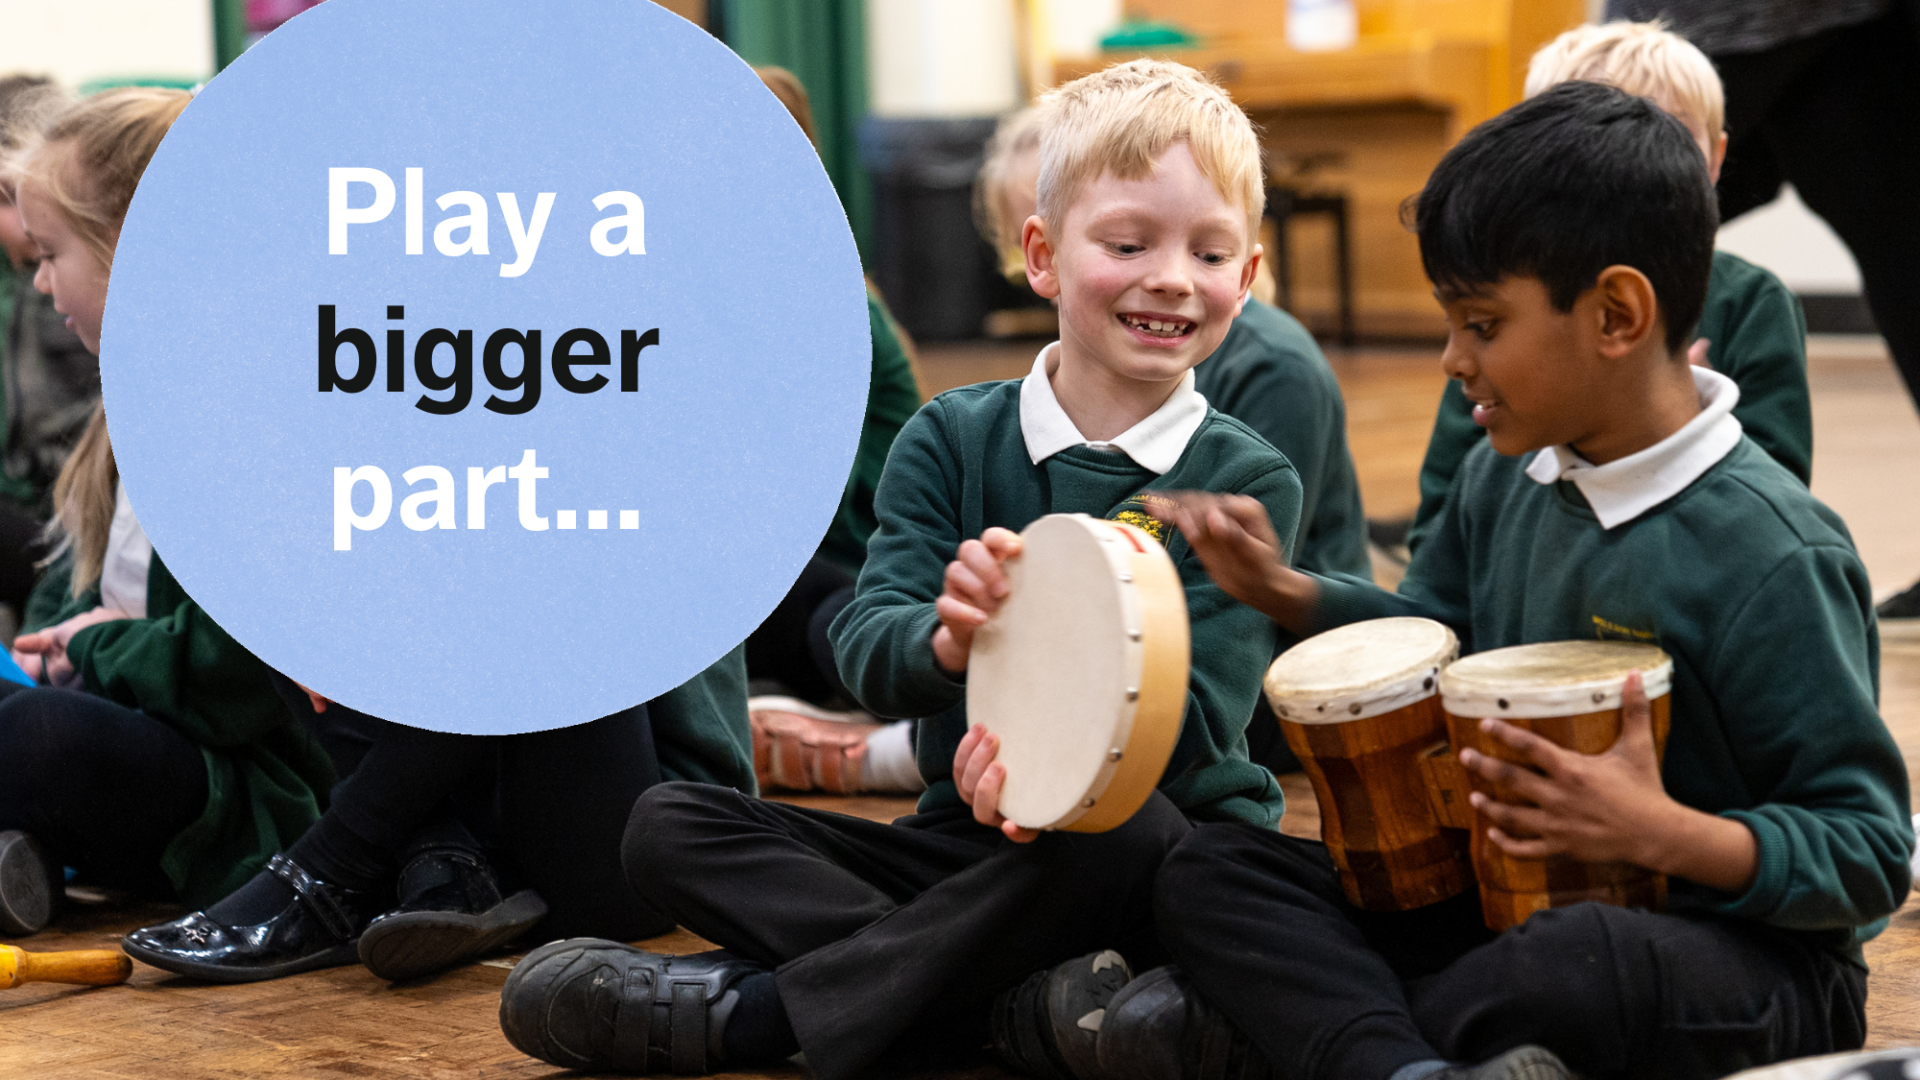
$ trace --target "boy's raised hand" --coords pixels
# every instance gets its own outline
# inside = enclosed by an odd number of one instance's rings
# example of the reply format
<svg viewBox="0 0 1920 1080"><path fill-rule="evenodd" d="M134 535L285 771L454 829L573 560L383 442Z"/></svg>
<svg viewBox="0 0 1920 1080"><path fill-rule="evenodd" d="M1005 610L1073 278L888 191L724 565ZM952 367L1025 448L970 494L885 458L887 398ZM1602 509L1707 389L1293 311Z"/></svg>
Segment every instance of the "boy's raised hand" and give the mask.
<svg viewBox="0 0 1920 1080"><path fill-rule="evenodd" d="M1262 503L1250 496L1191 491L1167 492L1147 505L1156 518L1177 526L1214 582L1226 593L1296 632L1302 632L1318 592L1311 578L1287 567L1283 546Z"/></svg>
<svg viewBox="0 0 1920 1080"><path fill-rule="evenodd" d="M943 592L935 602L940 625L933 634L932 646L937 664L950 673L957 674L966 670L974 632L998 609L1010 590L1001 563L1018 555L1023 547L1019 536L1006 528L995 527L985 530L978 540L966 540L960 545L956 559L946 567Z"/></svg>
<svg viewBox="0 0 1920 1080"><path fill-rule="evenodd" d="M1019 843L1031 842L1040 835L1038 830L1023 828L1004 818L998 811L998 802L1005 780L1005 766L995 760L1000 746L999 739L978 725L973 725L957 748L953 766L953 777L960 797L972 807L974 817L978 822L998 829L1010 839Z"/></svg>
<svg viewBox="0 0 1920 1080"><path fill-rule="evenodd" d="M1637 671L1624 686L1621 736L1607 752L1592 756L1567 749L1498 719L1482 719L1481 730L1519 753L1525 765L1502 761L1469 749L1460 750L1461 765L1526 802L1509 804L1474 791L1470 803L1493 823L1486 836L1512 857L1530 859L1564 856L1587 862L1626 862L1730 892L1741 892L1750 884L1757 865L1757 846L1752 833L1738 822L1685 807L1665 793L1652 733L1651 707Z"/></svg>

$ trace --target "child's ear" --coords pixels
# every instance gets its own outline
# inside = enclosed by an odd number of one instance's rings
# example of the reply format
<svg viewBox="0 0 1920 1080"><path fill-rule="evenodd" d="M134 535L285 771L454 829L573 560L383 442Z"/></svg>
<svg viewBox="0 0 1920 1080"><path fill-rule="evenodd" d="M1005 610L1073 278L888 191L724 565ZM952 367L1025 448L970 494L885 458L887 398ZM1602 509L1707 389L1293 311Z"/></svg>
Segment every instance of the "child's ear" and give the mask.
<svg viewBox="0 0 1920 1080"><path fill-rule="evenodd" d="M1235 318L1242 312L1256 280L1263 256L1263 247L1256 242L1252 248L1250 256L1244 268L1239 289L1239 297L1234 313Z"/></svg>
<svg viewBox="0 0 1920 1080"><path fill-rule="evenodd" d="M1658 329L1661 320L1657 297L1650 281L1640 270L1624 265L1613 265L1601 270L1594 287L1599 303L1599 346L1601 353L1611 359L1623 357L1640 347Z"/></svg>
<svg viewBox="0 0 1920 1080"><path fill-rule="evenodd" d="M1027 278L1030 286L1037 295L1046 299L1057 299L1061 292L1055 260L1055 252L1047 231L1047 223L1036 214L1028 218L1022 228L1022 245L1026 256Z"/></svg>

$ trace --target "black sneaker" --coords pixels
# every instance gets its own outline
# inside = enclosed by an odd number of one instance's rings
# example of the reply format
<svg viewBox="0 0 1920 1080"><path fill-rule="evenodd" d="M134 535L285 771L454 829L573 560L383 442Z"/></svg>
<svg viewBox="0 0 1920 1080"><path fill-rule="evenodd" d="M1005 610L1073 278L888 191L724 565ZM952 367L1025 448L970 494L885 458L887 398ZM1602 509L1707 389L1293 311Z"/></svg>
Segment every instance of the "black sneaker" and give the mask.
<svg viewBox="0 0 1920 1080"><path fill-rule="evenodd" d="M63 876L34 837L18 830L0 831L0 935L15 937L37 933L51 922L64 889Z"/></svg>
<svg viewBox="0 0 1920 1080"><path fill-rule="evenodd" d="M1920 636L1920 583L1916 583L1904 591L1888 598L1876 606L1876 614L1883 634L1891 632L1898 636Z"/></svg>
<svg viewBox="0 0 1920 1080"><path fill-rule="evenodd" d="M579 938L554 942L531 951L512 971L501 991L500 1023L507 1040L520 1051L545 1062L576 1070L673 1073L684 1076L705 1075L722 1069L724 1028L740 998L735 986L743 978L767 969L722 951L671 957L600 939Z"/></svg>
<svg viewBox="0 0 1920 1080"><path fill-rule="evenodd" d="M125 935L123 950L140 961L171 972L220 983L244 983L268 980L357 961L357 938L388 897L368 891L353 890L313 878L285 855L275 855L262 872L276 875L294 891L294 898L280 911L260 924L229 927L201 912Z"/></svg>
<svg viewBox="0 0 1920 1080"><path fill-rule="evenodd" d="M1115 994L1108 1006L1098 1040L1097 1054L1101 1080L1271 1080L1273 1072L1263 1055L1231 1022L1192 990L1183 973L1171 966L1156 968L1135 979Z"/></svg>
<svg viewBox="0 0 1920 1080"><path fill-rule="evenodd" d="M1434 1072L1422 1080L1571 1080L1572 1074L1562 1061L1550 1051L1538 1046L1528 1045L1516 1048L1479 1065L1456 1065Z"/></svg>
<svg viewBox="0 0 1920 1080"><path fill-rule="evenodd" d="M1131 980L1131 971L1119 953L1106 950L1061 963L1050 970L1036 972L1018 986L995 997L990 1014L992 1045L996 1055L1008 1071L1042 1080L1095 1080L1099 1076L1096 1046L1110 1000Z"/></svg>
<svg viewBox="0 0 1920 1080"><path fill-rule="evenodd" d="M502 947L532 928L547 914L547 904L531 888L503 898L492 870L478 853L455 848L439 848L418 852L401 870L396 888L397 907L374 918L359 938L357 957L378 977L395 982L416 978L461 964Z"/></svg>

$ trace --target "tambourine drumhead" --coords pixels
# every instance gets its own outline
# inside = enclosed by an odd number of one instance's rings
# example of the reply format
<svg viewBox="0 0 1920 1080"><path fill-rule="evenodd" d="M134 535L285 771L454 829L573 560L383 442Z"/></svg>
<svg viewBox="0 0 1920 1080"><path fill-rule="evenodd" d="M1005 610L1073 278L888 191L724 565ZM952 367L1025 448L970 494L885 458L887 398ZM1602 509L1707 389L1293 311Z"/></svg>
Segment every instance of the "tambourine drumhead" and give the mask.
<svg viewBox="0 0 1920 1080"><path fill-rule="evenodd" d="M1444 624L1423 618L1393 617L1354 623L1318 634L1291 647L1273 662L1265 678L1265 691L1278 718L1304 724L1340 723L1382 715L1433 695L1440 672L1458 653L1458 640Z"/></svg>
<svg viewBox="0 0 1920 1080"><path fill-rule="evenodd" d="M1570 716L1619 708L1626 676L1638 669L1649 701L1670 691L1673 669L1671 658L1655 645L1608 641L1561 641L1500 648L1456 660L1443 671L1439 680L1445 710L1457 716L1539 718Z"/></svg>
<svg viewBox="0 0 1920 1080"><path fill-rule="evenodd" d="M1170 759L1186 700L1189 639L1184 591L1170 557L1150 535L1129 525L1078 515L1048 515L1023 531L1023 553L1005 564L1010 590L1005 603L975 635L969 659L967 701L969 721L998 736L1007 777L1000 799L1000 813L1022 827L1097 830L1118 826L1148 798Z"/></svg>

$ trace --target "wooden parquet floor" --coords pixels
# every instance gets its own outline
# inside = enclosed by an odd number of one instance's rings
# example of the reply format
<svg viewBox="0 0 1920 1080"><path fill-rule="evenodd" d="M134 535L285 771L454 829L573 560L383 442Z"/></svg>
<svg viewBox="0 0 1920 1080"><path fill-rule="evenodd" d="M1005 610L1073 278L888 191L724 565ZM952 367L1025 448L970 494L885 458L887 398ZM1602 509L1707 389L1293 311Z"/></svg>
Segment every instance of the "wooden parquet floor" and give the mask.
<svg viewBox="0 0 1920 1080"><path fill-rule="evenodd" d="M514 1052L497 1029L498 990L514 957L501 957L411 984L389 986L356 966L241 988L199 984L138 965L129 985L78 990L37 984L0 993L0 1078L178 1078L359 1077L416 1080L572 1076ZM1813 347L1817 493L1848 520L1878 589L1888 592L1920 576L1920 423L1884 356L1869 348L1827 341ZM1414 480L1441 381L1433 349L1363 349L1333 358L1347 395L1350 436L1369 513L1376 518L1410 514L1418 498ZM1920 900L1896 915L1891 928L1870 946L1869 1047L1920 1045ZM125 930L176 916L173 907L82 904L52 931L19 943L36 950L112 947ZM1883 713L1911 762L1920 761L1920 638L1883 642ZM1019 343L924 349L922 370L929 392L986 378L1018 377L1030 366L1034 345ZM1290 808L1282 829L1298 835L1318 835L1318 814L1303 776L1283 777ZM803 800L882 820L906 811L906 799ZM679 932L647 944L665 952L696 951L706 944ZM999 1073L986 1069L944 1075L942 1080L997 1080ZM792 1067L756 1076L798 1078L805 1072Z"/></svg>

